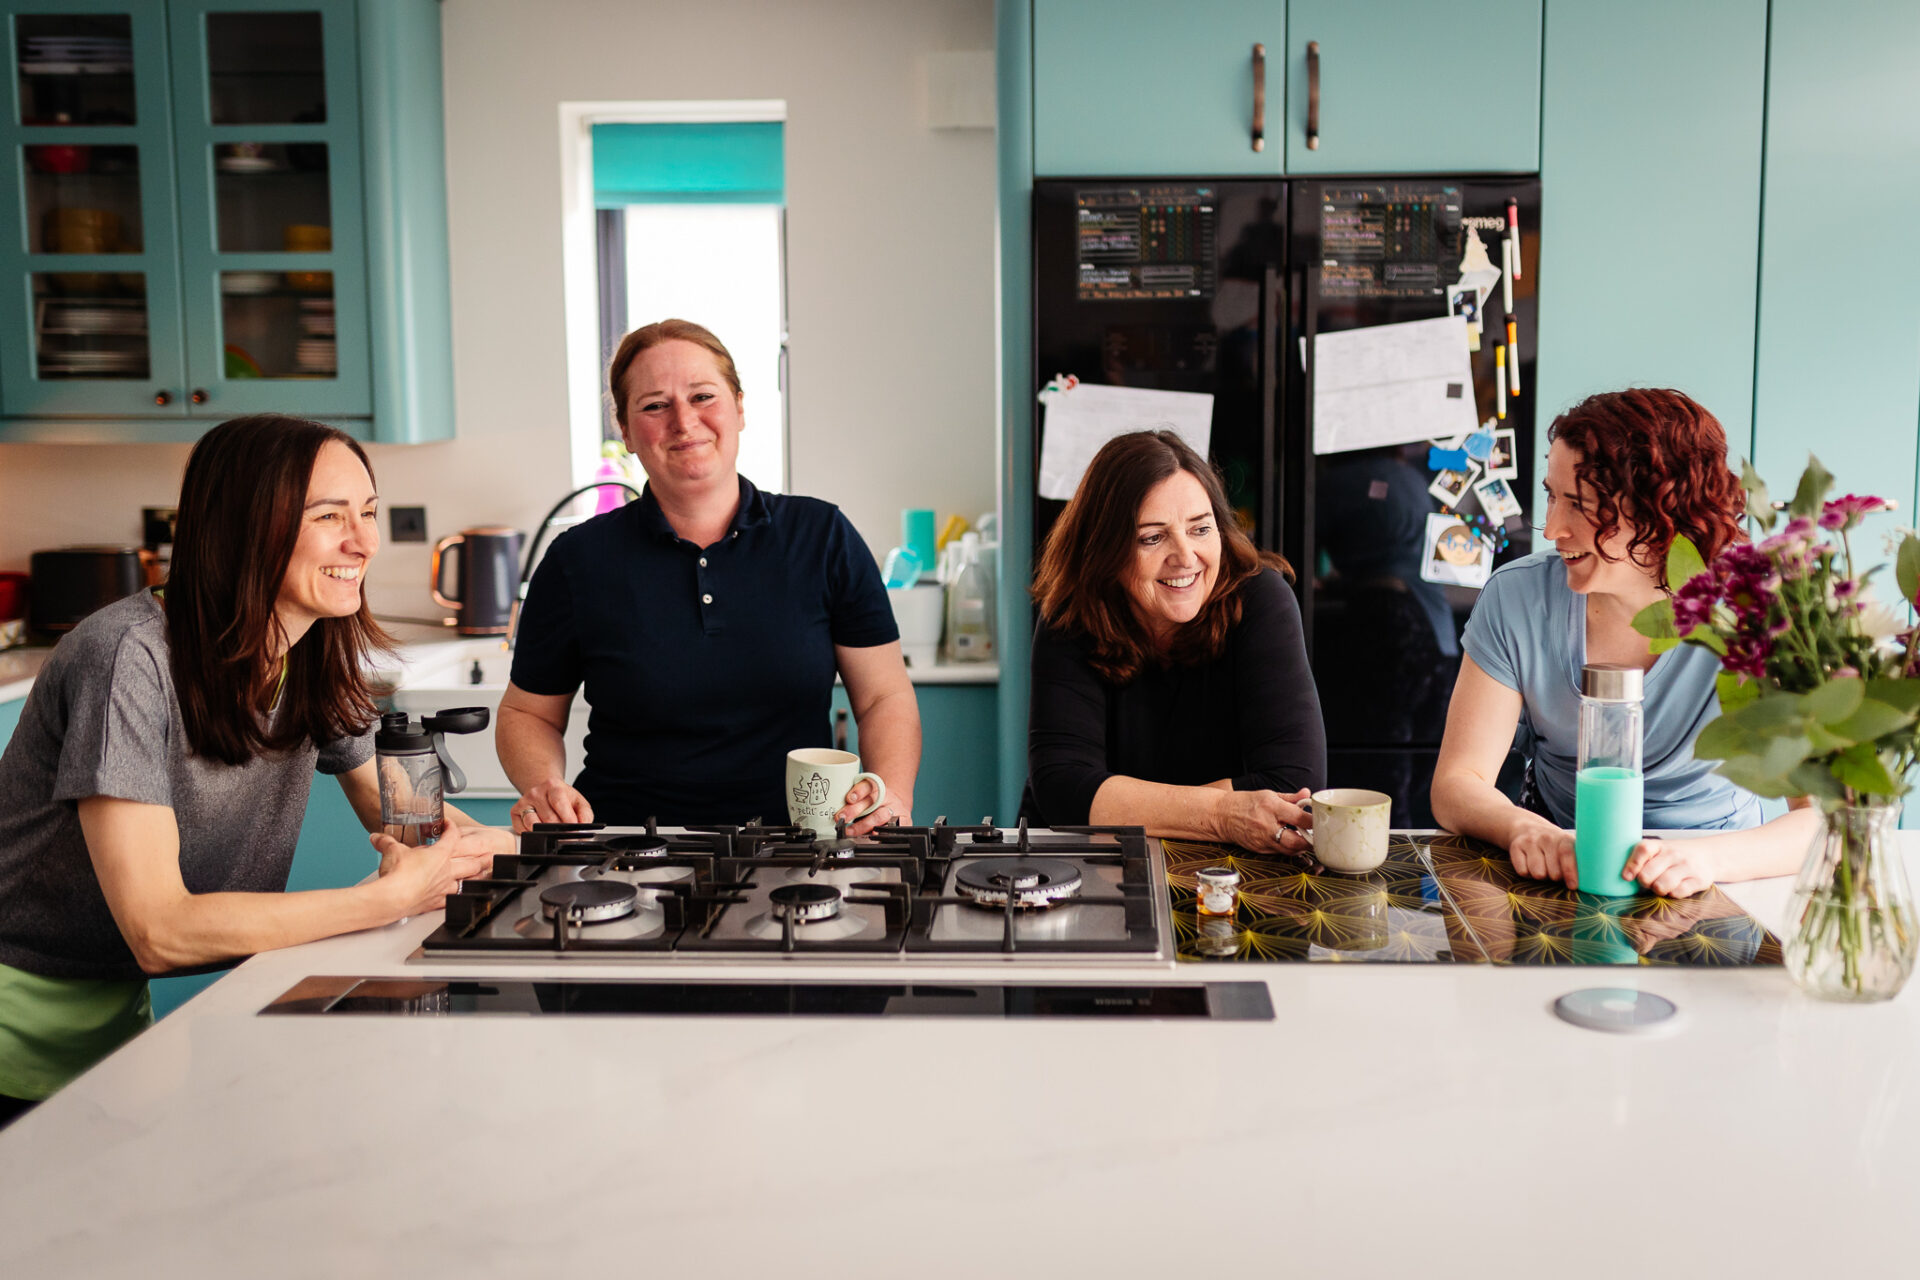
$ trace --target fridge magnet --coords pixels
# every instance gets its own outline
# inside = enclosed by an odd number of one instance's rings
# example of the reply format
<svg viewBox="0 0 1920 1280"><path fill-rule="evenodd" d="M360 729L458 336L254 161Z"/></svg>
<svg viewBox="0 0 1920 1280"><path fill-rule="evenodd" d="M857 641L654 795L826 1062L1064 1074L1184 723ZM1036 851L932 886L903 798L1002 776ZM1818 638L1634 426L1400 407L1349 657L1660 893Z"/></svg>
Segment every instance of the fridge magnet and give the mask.
<svg viewBox="0 0 1920 1280"><path fill-rule="evenodd" d="M1481 295L1479 290L1467 285L1453 285L1446 290L1449 313L1463 316L1467 320L1468 350L1477 352L1480 348L1482 333L1481 308Z"/></svg>
<svg viewBox="0 0 1920 1280"><path fill-rule="evenodd" d="M1485 514L1494 522L1504 524L1508 519L1522 515L1522 508L1506 479L1497 477L1484 480L1472 486Z"/></svg>
<svg viewBox="0 0 1920 1280"><path fill-rule="evenodd" d="M1463 450L1472 461L1485 464L1492 451L1494 443L1493 428L1484 426L1479 430L1473 433L1466 440Z"/></svg>
<svg viewBox="0 0 1920 1280"><path fill-rule="evenodd" d="M1443 513L1429 513L1426 518L1425 543L1421 569L1421 579L1434 583L1475 588L1483 587L1491 573L1494 550L1492 544L1481 537L1464 521Z"/></svg>
<svg viewBox="0 0 1920 1280"><path fill-rule="evenodd" d="M1485 464L1485 475L1489 479L1515 480L1518 476L1518 471L1515 444L1515 430L1511 428L1498 428L1493 431L1494 442Z"/></svg>
<svg viewBox="0 0 1920 1280"><path fill-rule="evenodd" d="M1466 471L1444 471L1438 474L1428 488L1428 492L1449 508L1459 507L1470 491L1481 470L1478 464L1470 463Z"/></svg>
<svg viewBox="0 0 1920 1280"><path fill-rule="evenodd" d="M1464 448L1443 448L1430 442L1427 459L1428 469L1435 471L1465 471L1470 465L1470 460Z"/></svg>

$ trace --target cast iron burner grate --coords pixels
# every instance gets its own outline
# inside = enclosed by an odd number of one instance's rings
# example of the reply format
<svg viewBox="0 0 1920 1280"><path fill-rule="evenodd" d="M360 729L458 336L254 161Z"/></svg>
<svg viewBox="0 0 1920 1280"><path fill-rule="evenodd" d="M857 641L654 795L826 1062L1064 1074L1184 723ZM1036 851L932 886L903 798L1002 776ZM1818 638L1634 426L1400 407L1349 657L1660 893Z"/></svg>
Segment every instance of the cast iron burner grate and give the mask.
<svg viewBox="0 0 1920 1280"><path fill-rule="evenodd" d="M984 858L969 861L955 873L955 890L981 906L998 907L1006 905L1010 890L1014 897L1014 905L1025 908L1045 908L1078 894L1082 881L1080 871L1070 863L1055 859L1025 858Z"/></svg>
<svg viewBox="0 0 1920 1280"><path fill-rule="evenodd" d="M620 881L597 878L590 880L573 881L551 886L540 893L542 912L547 919L557 920L564 912L567 923L595 923L619 919L634 913L637 894L636 886Z"/></svg>
<svg viewBox="0 0 1920 1280"><path fill-rule="evenodd" d="M771 916L778 920L792 919L796 924L832 919L840 914L843 898L841 891L834 886L818 884L787 884L773 888L768 894Z"/></svg>

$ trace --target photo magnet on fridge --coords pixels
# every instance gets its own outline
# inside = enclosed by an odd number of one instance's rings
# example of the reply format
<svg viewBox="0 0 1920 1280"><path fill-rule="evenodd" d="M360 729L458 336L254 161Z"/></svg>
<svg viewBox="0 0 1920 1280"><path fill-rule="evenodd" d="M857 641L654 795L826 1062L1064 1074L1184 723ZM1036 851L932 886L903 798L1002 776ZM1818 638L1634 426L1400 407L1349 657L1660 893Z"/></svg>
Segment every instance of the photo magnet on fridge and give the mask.
<svg viewBox="0 0 1920 1280"><path fill-rule="evenodd" d="M1484 480L1474 485L1474 491L1486 515L1497 525L1522 514L1522 508L1506 479L1497 477Z"/></svg>
<svg viewBox="0 0 1920 1280"><path fill-rule="evenodd" d="M1515 429L1508 427L1495 429L1493 446L1485 465L1485 474L1488 479L1500 479L1513 480L1519 478L1515 445Z"/></svg>
<svg viewBox="0 0 1920 1280"><path fill-rule="evenodd" d="M1429 513L1426 518L1421 574L1422 579L1430 582L1476 588L1484 587L1491 573L1494 548L1467 524L1453 516L1442 513Z"/></svg>
<svg viewBox="0 0 1920 1280"><path fill-rule="evenodd" d="M1466 471L1443 471L1438 474L1428 488L1429 493L1451 509L1461 505L1481 472L1481 466L1476 463L1470 463Z"/></svg>

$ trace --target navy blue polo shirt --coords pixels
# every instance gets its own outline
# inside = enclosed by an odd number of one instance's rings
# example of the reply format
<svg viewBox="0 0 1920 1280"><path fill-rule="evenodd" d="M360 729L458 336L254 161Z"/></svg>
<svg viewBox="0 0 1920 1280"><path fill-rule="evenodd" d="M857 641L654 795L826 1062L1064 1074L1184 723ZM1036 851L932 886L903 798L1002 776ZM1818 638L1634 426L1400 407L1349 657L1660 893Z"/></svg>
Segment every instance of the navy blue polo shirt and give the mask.
<svg viewBox="0 0 1920 1280"><path fill-rule="evenodd" d="M785 755L794 748L831 745L831 698L836 669L834 646L865 648L894 642L899 635L874 558L839 508L814 498L762 493L742 476L738 511L725 537L705 550L674 534L649 486L639 500L584 522L557 537L533 577L518 631L511 680L530 694L570 696L583 685L590 710L584 765L574 782L602 822L633 825L653 816L668 824L785 820Z"/></svg>

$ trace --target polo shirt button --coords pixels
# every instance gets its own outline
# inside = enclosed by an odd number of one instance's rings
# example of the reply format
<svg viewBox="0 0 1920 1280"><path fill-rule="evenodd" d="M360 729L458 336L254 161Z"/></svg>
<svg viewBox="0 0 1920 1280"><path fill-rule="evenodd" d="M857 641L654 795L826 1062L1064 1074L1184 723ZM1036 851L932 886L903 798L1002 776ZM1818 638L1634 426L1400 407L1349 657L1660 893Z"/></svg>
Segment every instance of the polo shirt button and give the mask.
<svg viewBox="0 0 1920 1280"><path fill-rule="evenodd" d="M708 562L705 557L701 557L698 562L700 567L707 567Z"/></svg>
<svg viewBox="0 0 1920 1280"><path fill-rule="evenodd" d="M702 601L705 604L710 604L713 602L713 598L711 594L703 594Z"/></svg>

